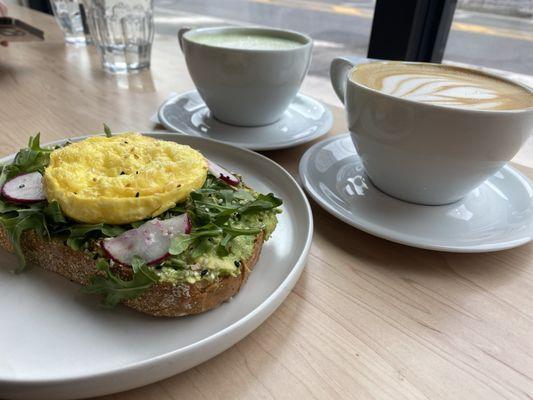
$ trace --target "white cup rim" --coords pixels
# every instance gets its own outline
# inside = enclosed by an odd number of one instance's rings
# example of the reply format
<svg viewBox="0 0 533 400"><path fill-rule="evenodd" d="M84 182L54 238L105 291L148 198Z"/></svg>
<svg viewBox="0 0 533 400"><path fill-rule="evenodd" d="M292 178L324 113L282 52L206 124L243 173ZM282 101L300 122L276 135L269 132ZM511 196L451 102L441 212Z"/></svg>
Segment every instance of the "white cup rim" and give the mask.
<svg viewBox="0 0 533 400"><path fill-rule="evenodd" d="M359 65L367 64L386 63L391 61L385 60L379 60L377 61L367 62L355 65L350 70L347 75L349 83L357 87L385 98L392 99L401 103L415 104L423 108L448 110L449 111L468 113L493 114L497 115L506 114L524 113L533 112L533 106L525 108L513 109L471 109L458 107L454 107L440 104L433 104L425 103L405 98L394 96L369 87L362 84L351 79L352 73L357 69ZM450 68L461 71L472 72L491 77L520 87L524 89L533 96L533 88L504 76L478 69L452 65L420 62L404 61L392 61L399 62L403 64L414 65L437 65L435 66Z"/></svg>
<svg viewBox="0 0 533 400"><path fill-rule="evenodd" d="M199 28L195 28L188 31L183 35L183 39L197 46L213 49L249 53L264 53L287 52L297 51L312 46L313 41L311 37L303 33L287 29L281 29L258 26L250 25L245 25L243 26L222 26ZM288 49L255 49L237 48L216 46L197 42L191 39L196 35L202 33L234 31L254 31L256 32L280 34L291 36L297 41L301 43L301 46Z"/></svg>

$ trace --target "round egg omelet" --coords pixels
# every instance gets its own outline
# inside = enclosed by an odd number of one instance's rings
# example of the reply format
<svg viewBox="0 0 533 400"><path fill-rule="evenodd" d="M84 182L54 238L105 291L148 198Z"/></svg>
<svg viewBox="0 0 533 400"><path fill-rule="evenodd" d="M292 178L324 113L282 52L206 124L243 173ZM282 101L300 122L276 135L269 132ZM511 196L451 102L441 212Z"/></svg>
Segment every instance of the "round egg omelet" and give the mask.
<svg viewBox="0 0 533 400"><path fill-rule="evenodd" d="M124 224L157 216L188 198L191 192L202 187L206 179L208 169L206 160L202 154L188 146L166 141L162 141L134 133L127 133L108 137L92 137L56 150L51 153L49 166L46 168L43 180L47 201L57 201L65 215L79 222L92 223Z"/></svg>

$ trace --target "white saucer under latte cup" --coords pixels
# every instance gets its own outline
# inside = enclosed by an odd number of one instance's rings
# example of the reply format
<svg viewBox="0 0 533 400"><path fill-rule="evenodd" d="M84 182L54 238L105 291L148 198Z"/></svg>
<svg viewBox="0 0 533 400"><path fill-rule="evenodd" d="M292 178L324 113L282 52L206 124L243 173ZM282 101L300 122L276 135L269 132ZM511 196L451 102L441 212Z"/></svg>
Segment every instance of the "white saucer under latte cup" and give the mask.
<svg viewBox="0 0 533 400"><path fill-rule="evenodd" d="M215 27L190 30L186 28L179 31L178 36L190 75L200 95L216 118L225 123L243 126L257 126L271 124L279 120L284 112L296 95L307 72L311 60L312 40L308 36L292 31L252 27Z"/></svg>
<svg viewBox="0 0 533 400"><path fill-rule="evenodd" d="M435 64L396 62L377 62L354 65L345 58L333 59L331 67L331 78L334 89L345 105L351 137L369 178L382 191L399 199L427 205L441 205L458 201L503 167L518 151L533 130L533 93L531 89L501 77L471 69Z"/></svg>

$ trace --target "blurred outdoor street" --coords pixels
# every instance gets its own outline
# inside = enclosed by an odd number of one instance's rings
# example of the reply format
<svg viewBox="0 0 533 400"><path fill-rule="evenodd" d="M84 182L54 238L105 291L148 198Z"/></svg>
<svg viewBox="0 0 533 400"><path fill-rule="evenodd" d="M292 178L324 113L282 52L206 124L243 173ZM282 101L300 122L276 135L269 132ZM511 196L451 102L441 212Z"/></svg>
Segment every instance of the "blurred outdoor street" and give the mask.
<svg viewBox="0 0 533 400"><path fill-rule="evenodd" d="M330 60L335 56L349 54L366 55L375 1L369 0L213 0L156 0L156 26L160 34L174 35L178 26L205 26L232 23L240 24L247 23L294 29L308 34L315 39L315 51L310 74L327 78ZM519 17L488 13L493 9L486 7L488 12L470 11L478 7L476 3L485 4L480 0L462 0L469 6L468 10L457 8L445 53L445 60L473 64L533 75L533 19L527 16ZM513 0L520 3L522 13L530 9L532 0ZM504 3L491 1L501 6Z"/></svg>

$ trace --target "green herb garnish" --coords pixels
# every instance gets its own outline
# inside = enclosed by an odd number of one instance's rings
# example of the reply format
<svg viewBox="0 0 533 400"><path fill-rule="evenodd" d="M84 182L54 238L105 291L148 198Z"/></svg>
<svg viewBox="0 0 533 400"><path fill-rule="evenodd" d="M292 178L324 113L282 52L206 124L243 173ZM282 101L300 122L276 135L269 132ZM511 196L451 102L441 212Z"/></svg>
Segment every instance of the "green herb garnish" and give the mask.
<svg viewBox="0 0 533 400"><path fill-rule="evenodd" d="M69 233L67 240L67 245L73 249L78 250L83 247L89 237L97 238L106 237L114 237L119 235L127 230L127 228L122 226L105 224L102 223L98 224L71 224L63 229Z"/></svg>
<svg viewBox="0 0 533 400"><path fill-rule="evenodd" d="M220 257L226 256L230 253L232 240L238 236L247 235L256 236L263 230L263 226L246 229L235 226L241 216L256 214L274 209L281 205L282 201L271 193L267 195L259 194L255 197L252 193L243 189L235 189L213 176L209 176L202 189L192 193L188 212L193 221L194 230L189 234L181 234L172 239L169 252L173 255L180 255L193 245L194 249L192 255L198 257L205 253L210 248L204 239L208 237L222 237L216 248L216 254Z"/></svg>
<svg viewBox="0 0 533 400"><path fill-rule="evenodd" d="M153 268L146 265L140 257L134 257L132 264L133 275L131 280L124 280L112 272L109 264L109 260L102 259L97 262L96 268L104 273L104 275L96 275L91 278L90 284L82 289L83 292L87 293L104 295L101 305L109 309L115 307L120 301L134 298L139 296L152 286L152 285L160 280L159 276L154 272Z"/></svg>
<svg viewBox="0 0 533 400"><path fill-rule="evenodd" d="M112 137L112 132L108 125L104 123L103 125L105 136L109 138Z"/></svg>
<svg viewBox="0 0 533 400"><path fill-rule="evenodd" d="M27 148L20 150L15 157L12 164L1 166L0 179L0 187L8 180L20 174L33 172L37 171L44 174L44 168L48 165L50 154L53 150L53 149L40 148L40 132L34 137L30 137Z"/></svg>

